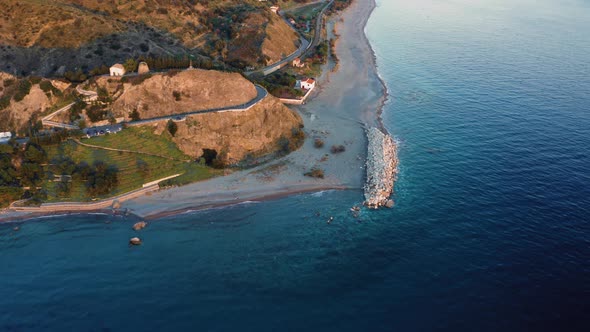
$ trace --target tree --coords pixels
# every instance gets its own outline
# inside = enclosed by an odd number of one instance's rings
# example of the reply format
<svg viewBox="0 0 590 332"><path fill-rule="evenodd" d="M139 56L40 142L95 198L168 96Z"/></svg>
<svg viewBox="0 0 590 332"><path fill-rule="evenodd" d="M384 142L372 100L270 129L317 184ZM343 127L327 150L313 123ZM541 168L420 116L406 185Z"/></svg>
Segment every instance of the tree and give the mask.
<svg viewBox="0 0 590 332"><path fill-rule="evenodd" d="M178 128L177 124L174 121L170 120L169 120L166 127L167 127L167 129L172 136L175 136L176 132L177 132Z"/></svg>
<svg viewBox="0 0 590 332"><path fill-rule="evenodd" d="M12 164L12 155L8 153L0 153L0 186L14 186L18 184L17 173L16 168Z"/></svg>
<svg viewBox="0 0 590 332"><path fill-rule="evenodd" d="M93 166L88 175L88 179L86 185L88 194L93 197L107 194L116 188L118 181L118 169L113 165L107 166L103 161L98 161L93 164Z"/></svg>
<svg viewBox="0 0 590 332"><path fill-rule="evenodd" d="M131 112L130 117L132 121L139 121L140 119L140 115L137 109L135 109Z"/></svg>
<svg viewBox="0 0 590 332"><path fill-rule="evenodd" d="M139 172L144 179L147 175L149 175L150 171L148 163L146 162L142 159L137 159L136 161L136 165Z"/></svg>
<svg viewBox="0 0 590 332"><path fill-rule="evenodd" d="M138 62L134 59L129 59L125 61L124 67L126 72L132 72L136 71L138 66Z"/></svg>

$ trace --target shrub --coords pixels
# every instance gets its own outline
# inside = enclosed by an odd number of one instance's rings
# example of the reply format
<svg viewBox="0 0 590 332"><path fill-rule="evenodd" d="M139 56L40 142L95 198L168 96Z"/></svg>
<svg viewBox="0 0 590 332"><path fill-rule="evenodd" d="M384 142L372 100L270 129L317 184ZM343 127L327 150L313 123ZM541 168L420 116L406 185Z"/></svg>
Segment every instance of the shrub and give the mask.
<svg viewBox="0 0 590 332"><path fill-rule="evenodd" d="M80 69L74 72L72 71L65 71L64 76L68 81L76 83L84 82L87 79L87 75Z"/></svg>
<svg viewBox="0 0 590 332"><path fill-rule="evenodd" d="M203 151L203 153L200 159L203 159L205 164L209 166L212 166L213 162L217 157L218 154L216 150L204 148Z"/></svg>
<svg viewBox="0 0 590 332"><path fill-rule="evenodd" d="M42 78L38 76L33 76L29 78L29 80L31 83L32 84L39 84L42 80Z"/></svg>
<svg viewBox="0 0 590 332"><path fill-rule="evenodd" d="M180 92L175 90L174 92L173 90L173 95L176 101L180 101L181 99L181 94Z"/></svg>
<svg viewBox="0 0 590 332"><path fill-rule="evenodd" d="M69 113L70 121L72 122L80 118L80 115L83 109L85 109L87 105L86 102L82 101L83 100L79 100L74 103L74 105L70 108Z"/></svg>
<svg viewBox="0 0 590 332"><path fill-rule="evenodd" d="M131 112L130 117L130 118L132 121L136 121L140 120L140 115L137 109L135 109Z"/></svg>
<svg viewBox="0 0 590 332"><path fill-rule="evenodd" d="M3 85L6 87L10 86L15 83L15 79L6 79L3 81Z"/></svg>
<svg viewBox="0 0 590 332"><path fill-rule="evenodd" d="M313 168L308 172L304 173L305 176L316 178L324 178L324 171L321 169L317 168Z"/></svg>
<svg viewBox="0 0 590 332"><path fill-rule="evenodd" d="M344 145L333 145L331 148L331 152L335 154L338 153L344 152L346 149Z"/></svg>
<svg viewBox="0 0 590 332"><path fill-rule="evenodd" d="M146 74L129 77L129 82L133 85L138 85L142 83L147 79L151 78L152 76L152 74L148 73Z"/></svg>
<svg viewBox="0 0 590 332"><path fill-rule="evenodd" d="M172 120L168 120L167 125L168 126L166 126L169 133L173 136L175 136L176 132L177 132L178 128L177 124L173 121Z"/></svg>
<svg viewBox="0 0 590 332"><path fill-rule="evenodd" d="M42 91L46 93L50 92L52 90L53 86L50 81L46 80L42 80L39 85Z"/></svg>
<svg viewBox="0 0 590 332"><path fill-rule="evenodd" d="M22 188L18 187L0 187L0 207L6 207L12 202L17 200L22 196L23 192Z"/></svg>
<svg viewBox="0 0 590 332"><path fill-rule="evenodd" d="M317 148L322 148L324 145L324 141L322 139L318 138L317 137L314 141L314 147Z"/></svg>
<svg viewBox="0 0 590 332"><path fill-rule="evenodd" d="M287 153L291 152L290 143L289 139L284 136L281 136L277 142L278 148L279 148L279 152L287 154Z"/></svg>
<svg viewBox="0 0 590 332"><path fill-rule="evenodd" d="M9 106L10 104L10 97L6 96L2 96L4 97L0 97L0 110L2 110Z"/></svg>
<svg viewBox="0 0 590 332"><path fill-rule="evenodd" d="M97 122L105 119L107 114L107 111L103 109L100 105L93 105L86 110L86 113L91 122Z"/></svg>
<svg viewBox="0 0 590 332"><path fill-rule="evenodd" d="M17 87L17 91L14 96L13 95L14 100L18 102L23 100L29 93L32 86L32 85L29 80L25 79L19 81Z"/></svg>

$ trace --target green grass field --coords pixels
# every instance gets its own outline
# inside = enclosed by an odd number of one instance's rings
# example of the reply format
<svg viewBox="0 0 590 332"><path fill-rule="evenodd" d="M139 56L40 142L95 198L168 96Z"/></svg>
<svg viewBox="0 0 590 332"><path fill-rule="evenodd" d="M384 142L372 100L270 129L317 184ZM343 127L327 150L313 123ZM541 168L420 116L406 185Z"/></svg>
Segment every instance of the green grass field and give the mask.
<svg viewBox="0 0 590 332"><path fill-rule="evenodd" d="M170 134L166 131L159 135L154 134L152 128L142 127L130 127L116 134L111 134L92 138L83 141L83 143L104 147L141 152L150 154L163 155L169 158L180 160L190 160L191 158L180 151L174 142L172 142Z"/></svg>
<svg viewBox="0 0 590 332"><path fill-rule="evenodd" d="M102 161L108 165L114 165L118 170L118 187L108 195L99 198L103 198L121 194L140 188L146 183L176 174L182 174L180 184L190 183L220 175L221 171L200 165L179 150L175 144L164 135L160 136L154 134L147 128L134 127L121 131L120 133L84 140L83 143L104 147L156 154L175 159L174 160L137 153L104 150L80 145L73 141L67 141L58 145L45 146L50 161L55 157L62 155L70 157L76 163L84 161L91 165L96 161ZM70 194L66 197L58 197L54 188L56 183L47 178L44 185L48 193L48 201L88 201L93 199L86 194L85 183L74 182ZM141 172L137 161L147 164L147 172Z"/></svg>

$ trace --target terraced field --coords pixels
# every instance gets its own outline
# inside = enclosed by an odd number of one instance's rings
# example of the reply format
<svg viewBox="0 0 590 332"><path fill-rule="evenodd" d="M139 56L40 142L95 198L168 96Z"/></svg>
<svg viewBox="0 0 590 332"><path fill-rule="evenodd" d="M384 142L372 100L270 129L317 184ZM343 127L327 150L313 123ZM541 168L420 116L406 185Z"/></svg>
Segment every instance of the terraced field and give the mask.
<svg viewBox="0 0 590 332"><path fill-rule="evenodd" d="M142 187L143 184L175 174L183 174L175 183L187 183L206 179L220 174L221 171L204 166L193 161L179 150L174 143L166 139L166 135L159 136L150 132L148 128L129 128L116 135L108 135L83 141L84 143L109 148L130 150L135 152L112 151L80 145L74 141L68 141L60 144L45 147L50 161L59 156L65 156L70 158L76 163L83 161L91 165L97 161L101 161L108 165L114 165L118 171L118 184L115 190L101 198L122 194ZM87 195L84 182L76 181L72 182L72 189L67 197L57 196L56 182L51 181L53 177L48 177L44 186L48 193L48 201L88 201L93 199ZM154 156L149 154L156 154L161 156Z"/></svg>

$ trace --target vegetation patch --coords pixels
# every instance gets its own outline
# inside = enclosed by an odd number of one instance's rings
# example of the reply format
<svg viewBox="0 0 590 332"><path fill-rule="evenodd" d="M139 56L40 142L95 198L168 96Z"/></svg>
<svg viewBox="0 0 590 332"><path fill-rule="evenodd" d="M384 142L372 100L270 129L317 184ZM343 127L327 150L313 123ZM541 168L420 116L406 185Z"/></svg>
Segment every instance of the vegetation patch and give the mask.
<svg viewBox="0 0 590 332"><path fill-rule="evenodd" d="M295 87L297 80L296 76L292 74L282 71L278 71L272 74L262 77L254 78L255 82L261 85L267 89L269 93L276 97L283 98L299 98L304 96L305 92L300 89L296 89Z"/></svg>
<svg viewBox="0 0 590 332"><path fill-rule="evenodd" d="M331 148L331 152L334 154L341 153L345 151L346 149L344 145L333 145Z"/></svg>
<svg viewBox="0 0 590 332"><path fill-rule="evenodd" d="M313 168L308 172L304 173L304 175L309 177L316 178L324 178L324 172L322 169L318 168Z"/></svg>
<svg viewBox="0 0 590 332"><path fill-rule="evenodd" d="M318 138L317 137L314 141L314 147L317 148L322 148L324 145L324 141L322 139Z"/></svg>

